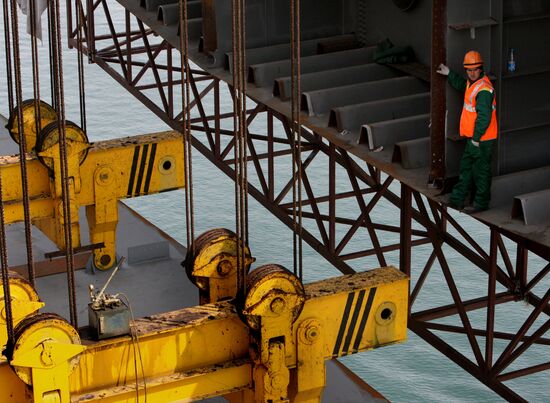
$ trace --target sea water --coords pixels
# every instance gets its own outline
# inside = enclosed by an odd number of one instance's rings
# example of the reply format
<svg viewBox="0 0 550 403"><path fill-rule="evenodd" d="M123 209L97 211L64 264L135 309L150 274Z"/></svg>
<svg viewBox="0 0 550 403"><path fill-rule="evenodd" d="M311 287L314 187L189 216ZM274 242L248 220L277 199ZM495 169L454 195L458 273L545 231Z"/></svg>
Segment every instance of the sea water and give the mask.
<svg viewBox="0 0 550 403"><path fill-rule="evenodd" d="M343 362L391 401L469 401L474 402L501 401L500 397L410 331L407 342L343 358ZM166 125L96 65L88 64L85 58L87 132L90 140L94 141L166 130ZM209 229L218 227L235 228L234 183L212 164L195 150L193 154L193 175L195 236ZM293 270L293 236L291 231L250 196L249 201L250 248L257 259L255 267L268 263L277 263ZM184 191L179 191L131 199L125 202L181 242L186 244ZM444 246L447 259L463 300L486 295L487 277L460 255ZM76 50L67 50L65 41L63 62L67 119L80 123ZM451 298L439 265L435 263L414 307L414 311L451 303ZM547 371L506 383L528 401L547 401L550 394ZM497 306L496 330L515 333L533 309L522 302ZM305 282L340 274L326 260L304 243L303 262ZM20 27L24 99L32 98L32 81L30 39ZM468 232L488 252L489 229L470 217L450 212ZM327 161L319 156L308 169L309 180L320 195L327 193ZM399 210L382 199L373 210L371 217L374 222L399 226ZM39 43L42 100L51 102L48 59L48 42ZM530 348L509 370L530 366L548 361L549 351L548 346ZM0 114L8 116L4 35L0 39ZM412 282L413 286L433 249L428 245L413 248L412 261ZM465 335L436 333L470 358L475 361ZM276 186L279 191L289 178L291 158L276 158ZM357 218L359 211L354 200L338 201L338 212L345 211L346 218ZM345 251L361 250L371 245L370 238L364 232L356 236ZM380 266L376 257L368 257L353 263L360 271ZM485 310L468 313L473 327L485 328ZM350 187L345 172L337 170L337 186L339 191L348 191ZM531 255L529 279L533 277L546 263ZM377 231L382 245L398 242L398 236ZM124 11L113 7L113 19L120 28L124 22ZM384 254L388 264L399 265L398 251ZM265 123L258 121L251 125L252 132L265 132ZM507 341L495 341L495 358L506 347ZM106 23L102 18L96 18L96 32L106 31ZM230 111L231 103L226 90L222 95L222 106ZM536 289L541 296L548 289L549 281L544 281ZM305 220L304 226L316 235L315 223ZM457 318L446 318L437 322L460 325ZM250 164L249 173L251 182L257 186L258 180ZM395 182L389 189L399 194L399 185ZM480 348L484 352L484 338L477 337ZM340 238L348 228L338 227ZM212 100L210 96L204 99L207 109ZM231 130L232 125L229 119L223 126ZM540 318L532 329L537 329L543 322ZM511 259L515 262L514 249L510 247ZM323 214L327 212L326 203L320 207ZM19 14L19 19L23 26L26 18ZM176 98L176 110L182 106ZM456 231L450 230L457 237Z"/></svg>

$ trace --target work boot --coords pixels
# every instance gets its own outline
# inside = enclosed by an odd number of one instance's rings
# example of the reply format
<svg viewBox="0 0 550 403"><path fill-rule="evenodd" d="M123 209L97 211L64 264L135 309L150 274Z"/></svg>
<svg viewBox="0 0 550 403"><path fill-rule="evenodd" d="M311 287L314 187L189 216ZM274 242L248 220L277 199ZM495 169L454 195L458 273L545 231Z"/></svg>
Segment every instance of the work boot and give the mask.
<svg viewBox="0 0 550 403"><path fill-rule="evenodd" d="M463 211L464 207L463 203L462 205L460 205L455 203L451 201L449 201L446 205L449 207L459 211Z"/></svg>
<svg viewBox="0 0 550 403"><path fill-rule="evenodd" d="M485 207L481 207L474 205L473 206L469 206L463 209L462 212L468 214L473 214L485 211L489 208Z"/></svg>

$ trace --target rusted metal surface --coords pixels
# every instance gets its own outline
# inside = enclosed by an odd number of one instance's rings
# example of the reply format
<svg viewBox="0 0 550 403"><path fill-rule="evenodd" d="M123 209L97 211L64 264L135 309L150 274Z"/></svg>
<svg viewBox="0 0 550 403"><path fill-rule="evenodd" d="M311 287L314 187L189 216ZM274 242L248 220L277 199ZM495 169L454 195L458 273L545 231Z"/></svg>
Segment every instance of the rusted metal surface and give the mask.
<svg viewBox="0 0 550 403"><path fill-rule="evenodd" d="M306 226L303 233L304 240L343 273L353 273L357 267L353 259L376 254L381 263L387 252L400 249L400 268L409 273L415 246L431 242L433 247L416 283L411 285L411 306L431 285L429 272L441 269L454 302L422 311L412 308L410 328L423 338L504 398L515 400L519 396L504 384L504 380L544 370L544 364L505 374L503 370L531 345L549 343L543 336L549 325L543 325L527 336L534 319L550 311L547 296L537 296L532 291L550 272L550 263L528 281L526 259L529 250L550 261L550 233L546 227L537 233L513 223L503 211L490 211L475 216L490 227L495 235L488 252L443 207L437 191L426 187L427 169L408 171L391 162L391 152L372 153L365 146L357 146L353 137L338 133L319 117L303 115L302 147L309 152L303 159L305 197L303 203L312 207L303 217L311 220L314 230ZM285 198L292 187L292 179L288 172L275 172L275 159L288 153L289 141L283 137L288 136L290 109L289 104L273 98L270 90L249 85L247 95L260 106L248 113L247 124L263 122L263 133L251 133L248 145L250 153L248 158L259 179L260 186L249 185L249 193L289 228L293 228L290 206ZM231 179L235 177L234 167L227 158L233 149L233 143L224 141L223 136L231 134L222 126L233 114L220 114L220 88L224 82L231 83L231 75L226 70L206 68L208 59L202 54L192 54L193 60L206 69L208 73L192 72L193 85L200 80L212 80L212 87L199 92L195 85L193 105L195 112L193 145ZM496 305L517 301L522 298L535 308L536 315L525 319L525 332L516 335L496 330L492 321ZM115 68L118 62L115 54L109 54L110 59L98 59L98 64L166 123L176 130L181 124L162 102L154 101L135 85L142 78L128 82ZM460 294L446 252L449 248L465 258L467 263L487 279L478 297L467 300ZM308 171L315 160L325 159L327 176L335 178L340 170L344 170L349 178L348 191L336 192L333 180L327 180L321 193L314 191L309 180ZM396 216L401 213L400 227L369 221L369 211L383 199L395 207ZM466 334L474 361L435 334L432 330ZM159 71L168 68L155 60L169 47L178 47L167 34L164 45L149 43L149 62L138 65L144 73L156 63ZM488 320L484 329L474 328L466 313L488 308ZM366 233L373 244L369 249L351 251L346 248L359 233ZM343 215L336 200L354 200L361 215L351 219ZM379 231L399 232L401 243L387 245L376 241ZM507 356L497 358L491 347L495 339L510 340ZM523 249L518 260L513 263L503 241L504 236ZM147 17L140 10L131 10L161 35L167 30L154 21L145 21ZM444 152L444 105L440 128L440 147L432 150ZM455 316L459 318L453 325L440 325L433 320ZM388 188L393 180L403 182L401 194L395 193ZM168 83L162 79L143 85L165 89ZM277 121L286 129L281 139L277 137L274 126ZM484 336L491 340L482 349L475 336ZM215 105L209 109L203 100L213 93ZM497 282L506 291L495 293L493 285ZM343 237L337 237L341 225L347 226ZM436 169L444 168L444 161L437 159ZM389 176L385 181L380 181L380 171ZM283 186L275 188L275 174ZM360 166L355 157L367 163L366 168ZM428 198L428 209L419 192ZM434 179L445 177L440 169ZM255 151L261 147L268 152L262 154ZM445 58L432 62L436 67ZM437 76L442 87L445 80ZM171 86L180 85L175 78ZM260 164L261 159L267 159L267 164ZM438 19L437 24L444 24L444 20ZM349 289L353 285L341 283ZM519 341L527 342L518 347Z"/></svg>
<svg viewBox="0 0 550 403"><path fill-rule="evenodd" d="M236 312L234 305L226 302L219 302L221 303L203 305L196 307L186 308L181 310L169 312L137 319L135 322L135 329L140 336L153 333L158 333L180 328L185 327L193 328L203 323L214 320L225 319L235 316Z"/></svg>
<svg viewBox="0 0 550 403"><path fill-rule="evenodd" d="M202 48L204 52L214 51L217 47L217 38L215 28L216 21L215 16L215 9L214 11L215 4L214 0L202 0L202 14L203 22L202 26L203 37Z"/></svg>
<svg viewBox="0 0 550 403"><path fill-rule="evenodd" d="M326 296L343 292L351 292L356 290L378 286L382 284L388 284L400 280L406 279L408 277L393 266L389 266L350 275L345 275L315 282L305 285L306 298L309 299L319 297Z"/></svg>
<svg viewBox="0 0 550 403"><path fill-rule="evenodd" d="M440 75L436 72L437 66L441 63L446 64L446 42L447 20L447 0L432 0L432 30L431 73L431 119L430 142L430 168L429 181L434 187L441 188L445 177L445 151L446 129L445 119L446 109L446 77Z"/></svg>
<svg viewBox="0 0 550 403"><path fill-rule="evenodd" d="M47 276L54 274L65 273L67 269L65 258L57 259L44 261L38 260L35 263L35 274L37 278ZM76 270L82 270L86 268L86 265L91 256L91 252L83 252L81 253L75 253L74 259L75 261L74 265ZM19 265L8 268L24 276L27 274L27 265Z"/></svg>

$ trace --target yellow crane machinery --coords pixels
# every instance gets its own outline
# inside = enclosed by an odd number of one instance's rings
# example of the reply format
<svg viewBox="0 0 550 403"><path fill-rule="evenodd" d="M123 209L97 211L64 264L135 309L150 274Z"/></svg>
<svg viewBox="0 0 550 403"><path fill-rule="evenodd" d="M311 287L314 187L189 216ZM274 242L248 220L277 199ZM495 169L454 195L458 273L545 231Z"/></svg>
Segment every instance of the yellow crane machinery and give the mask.
<svg viewBox="0 0 550 403"><path fill-rule="evenodd" d="M247 274L246 294L241 302L229 294L234 289L238 240L231 231L218 229L204 234L194 242L194 252L189 252L185 262L187 273L201 289L201 305L133 320L131 335L96 341L88 339L85 327L78 332L59 316L52 314L30 314L19 322L15 329L14 341L6 350L7 359L0 364L0 402L18 402L30 400L37 402L136 402L140 400L153 402L192 401L214 396L223 396L231 402L319 402L325 385L325 360L403 341L406 337L409 282L407 276L392 266L324 280L303 286L296 276L279 265L264 265ZM246 268L254 261L246 245Z"/></svg>
<svg viewBox="0 0 550 403"><path fill-rule="evenodd" d="M80 245L79 207L85 206L93 255L93 265L103 271L112 267L116 264L116 228L118 221L117 201L121 199L166 191L184 187L184 149L181 134L174 131L164 132L91 143L84 132L75 124L67 121L66 129L72 245L77 249ZM45 103L41 102L41 130L35 142L35 111L32 103L28 102L23 107L24 136L34 152L26 156L27 170L33 174L28 178L28 190L32 223L37 227L64 252L65 248L64 225L65 221L62 202L61 163L59 148L60 134L53 110ZM6 224L24 220L22 182L20 166L20 156L0 156L0 172L2 178ZM13 113L7 125L13 138L18 139L17 113Z"/></svg>
<svg viewBox="0 0 550 403"><path fill-rule="evenodd" d="M14 327L26 317L36 312L44 306L35 290L29 282L20 275L12 271L9 271L9 280L12 318ZM7 316L5 304L4 290L2 286L0 289L0 352L3 351L8 340L7 327Z"/></svg>

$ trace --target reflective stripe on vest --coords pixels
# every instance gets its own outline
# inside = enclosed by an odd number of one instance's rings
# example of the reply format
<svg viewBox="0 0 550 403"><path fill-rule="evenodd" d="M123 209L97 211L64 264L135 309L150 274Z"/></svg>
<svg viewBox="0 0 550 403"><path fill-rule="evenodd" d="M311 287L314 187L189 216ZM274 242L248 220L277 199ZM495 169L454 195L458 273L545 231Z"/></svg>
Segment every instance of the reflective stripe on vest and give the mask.
<svg viewBox="0 0 550 403"><path fill-rule="evenodd" d="M476 97L480 91L484 90L489 91L494 95L494 89L489 79L485 76L472 85L468 83L464 97L464 101L460 124L460 135L471 138L474 132L475 124L477 118L476 103ZM491 121L485 133L481 136L481 141L489 140L497 138L496 102L495 96L494 98L493 96Z"/></svg>

